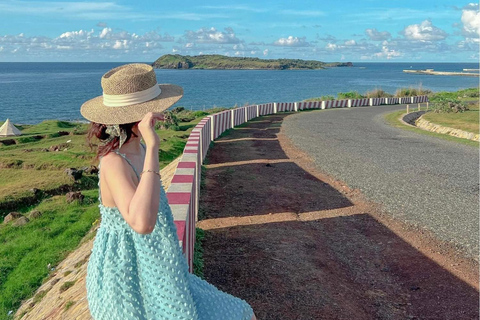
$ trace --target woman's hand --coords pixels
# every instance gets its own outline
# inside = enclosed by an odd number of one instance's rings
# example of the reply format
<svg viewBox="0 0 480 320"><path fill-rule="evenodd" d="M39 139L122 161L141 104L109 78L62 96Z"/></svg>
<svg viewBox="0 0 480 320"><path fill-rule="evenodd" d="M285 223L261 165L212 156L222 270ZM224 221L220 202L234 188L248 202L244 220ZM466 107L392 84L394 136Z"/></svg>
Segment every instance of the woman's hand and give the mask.
<svg viewBox="0 0 480 320"><path fill-rule="evenodd" d="M143 118L138 124L138 128L147 147L158 147L160 142L158 135L155 131L155 125L157 121L164 121L164 117L163 113L149 112Z"/></svg>

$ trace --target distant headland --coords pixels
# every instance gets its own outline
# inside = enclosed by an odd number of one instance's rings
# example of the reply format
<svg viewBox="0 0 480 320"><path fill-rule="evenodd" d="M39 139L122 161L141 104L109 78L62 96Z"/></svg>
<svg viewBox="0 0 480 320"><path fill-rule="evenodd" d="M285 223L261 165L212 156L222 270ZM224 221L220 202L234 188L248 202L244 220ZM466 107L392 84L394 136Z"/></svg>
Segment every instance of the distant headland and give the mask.
<svg viewBox="0 0 480 320"><path fill-rule="evenodd" d="M281 70L322 69L332 67L350 67L354 65L350 62L338 62L328 63L312 60L290 59L265 59L246 57L231 57L220 55L210 55L188 56L168 54L160 57L151 65L155 68L164 69L231 69L235 70L250 69Z"/></svg>

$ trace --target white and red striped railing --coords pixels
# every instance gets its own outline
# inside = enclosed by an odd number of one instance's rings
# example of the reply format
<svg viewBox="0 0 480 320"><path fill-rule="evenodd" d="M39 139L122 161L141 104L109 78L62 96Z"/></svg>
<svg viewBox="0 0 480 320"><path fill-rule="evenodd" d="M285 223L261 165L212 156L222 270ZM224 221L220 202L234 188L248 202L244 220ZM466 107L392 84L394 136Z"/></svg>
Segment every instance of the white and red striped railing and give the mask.
<svg viewBox="0 0 480 320"><path fill-rule="evenodd" d="M187 260L191 272L193 272L193 260L195 237L195 224L198 219L198 212L201 172L201 167L208 151L211 142L227 130L246 122L259 116L282 112L312 109L322 109L399 104L417 103L428 102L428 96L418 96L416 97L394 98L372 98L331 100L308 102L272 103L246 106L220 112L203 118L195 127L189 137L167 193L167 197L172 211L179 241Z"/></svg>

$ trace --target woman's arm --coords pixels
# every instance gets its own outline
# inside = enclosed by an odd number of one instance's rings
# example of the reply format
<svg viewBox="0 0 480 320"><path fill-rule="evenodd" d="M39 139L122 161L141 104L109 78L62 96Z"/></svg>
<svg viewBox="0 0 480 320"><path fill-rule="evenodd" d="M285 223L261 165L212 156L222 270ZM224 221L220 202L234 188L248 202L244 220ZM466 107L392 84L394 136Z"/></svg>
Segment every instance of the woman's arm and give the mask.
<svg viewBox="0 0 480 320"><path fill-rule="evenodd" d="M110 157L105 157L106 163L102 161L102 169L106 168L105 173L105 179L110 192L117 207L126 221L136 233L149 234L154 230L159 207L160 187L160 177L156 174L152 172L146 172L147 170L159 172L159 162L158 158L159 144L159 140L158 136L154 130L155 122L163 119L163 115L158 113L148 113L139 124L139 130L146 145L146 151L143 170L145 173L141 177L138 186L135 186L134 179L130 173L131 169L127 163L118 155L113 155Z"/></svg>

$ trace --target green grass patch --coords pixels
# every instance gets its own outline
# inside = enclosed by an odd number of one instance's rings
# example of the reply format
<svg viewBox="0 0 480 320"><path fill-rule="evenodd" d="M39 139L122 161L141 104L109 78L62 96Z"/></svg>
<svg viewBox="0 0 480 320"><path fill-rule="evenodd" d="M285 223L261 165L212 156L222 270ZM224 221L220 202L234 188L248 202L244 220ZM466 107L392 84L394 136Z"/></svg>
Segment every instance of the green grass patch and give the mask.
<svg viewBox="0 0 480 320"><path fill-rule="evenodd" d="M479 147L479 143L474 141L459 138L448 135L431 132L427 131L414 127L409 126L402 123L399 119L402 115L406 113L406 110L401 110L392 112L385 115L385 119L391 126L395 127L421 134L432 136L442 139L455 142L466 145L472 146Z"/></svg>
<svg viewBox="0 0 480 320"><path fill-rule="evenodd" d="M423 116L424 119L433 123L452 128L463 130L469 132L475 133L479 134L479 111L478 104L472 104L468 106L469 110L460 113L439 113L429 112Z"/></svg>
<svg viewBox="0 0 480 320"><path fill-rule="evenodd" d="M57 196L45 200L34 208L43 213L40 217L32 220L23 226L15 226L11 223L0 225L0 276L0 319L4 319L9 310L14 310L18 308L22 300L29 298L52 271L47 268L48 263L54 267L60 262L73 250L77 247L81 240L90 229L94 221L100 217L96 199L98 194L97 190L83 191L85 198L84 204L75 203L67 204L64 196Z"/></svg>
<svg viewBox="0 0 480 320"><path fill-rule="evenodd" d="M205 233L203 229L197 228L196 229L196 234L194 250L194 257L193 264L194 274L203 279L204 277L204 268L203 247L203 242L205 237Z"/></svg>
<svg viewBox="0 0 480 320"><path fill-rule="evenodd" d="M64 309L64 311L67 311L70 307L74 305L75 303L76 302L70 300L66 302Z"/></svg>
<svg viewBox="0 0 480 320"><path fill-rule="evenodd" d="M64 292L70 288L75 284L76 280L72 281L68 281L64 282L60 288L59 287L59 291L60 293Z"/></svg>

